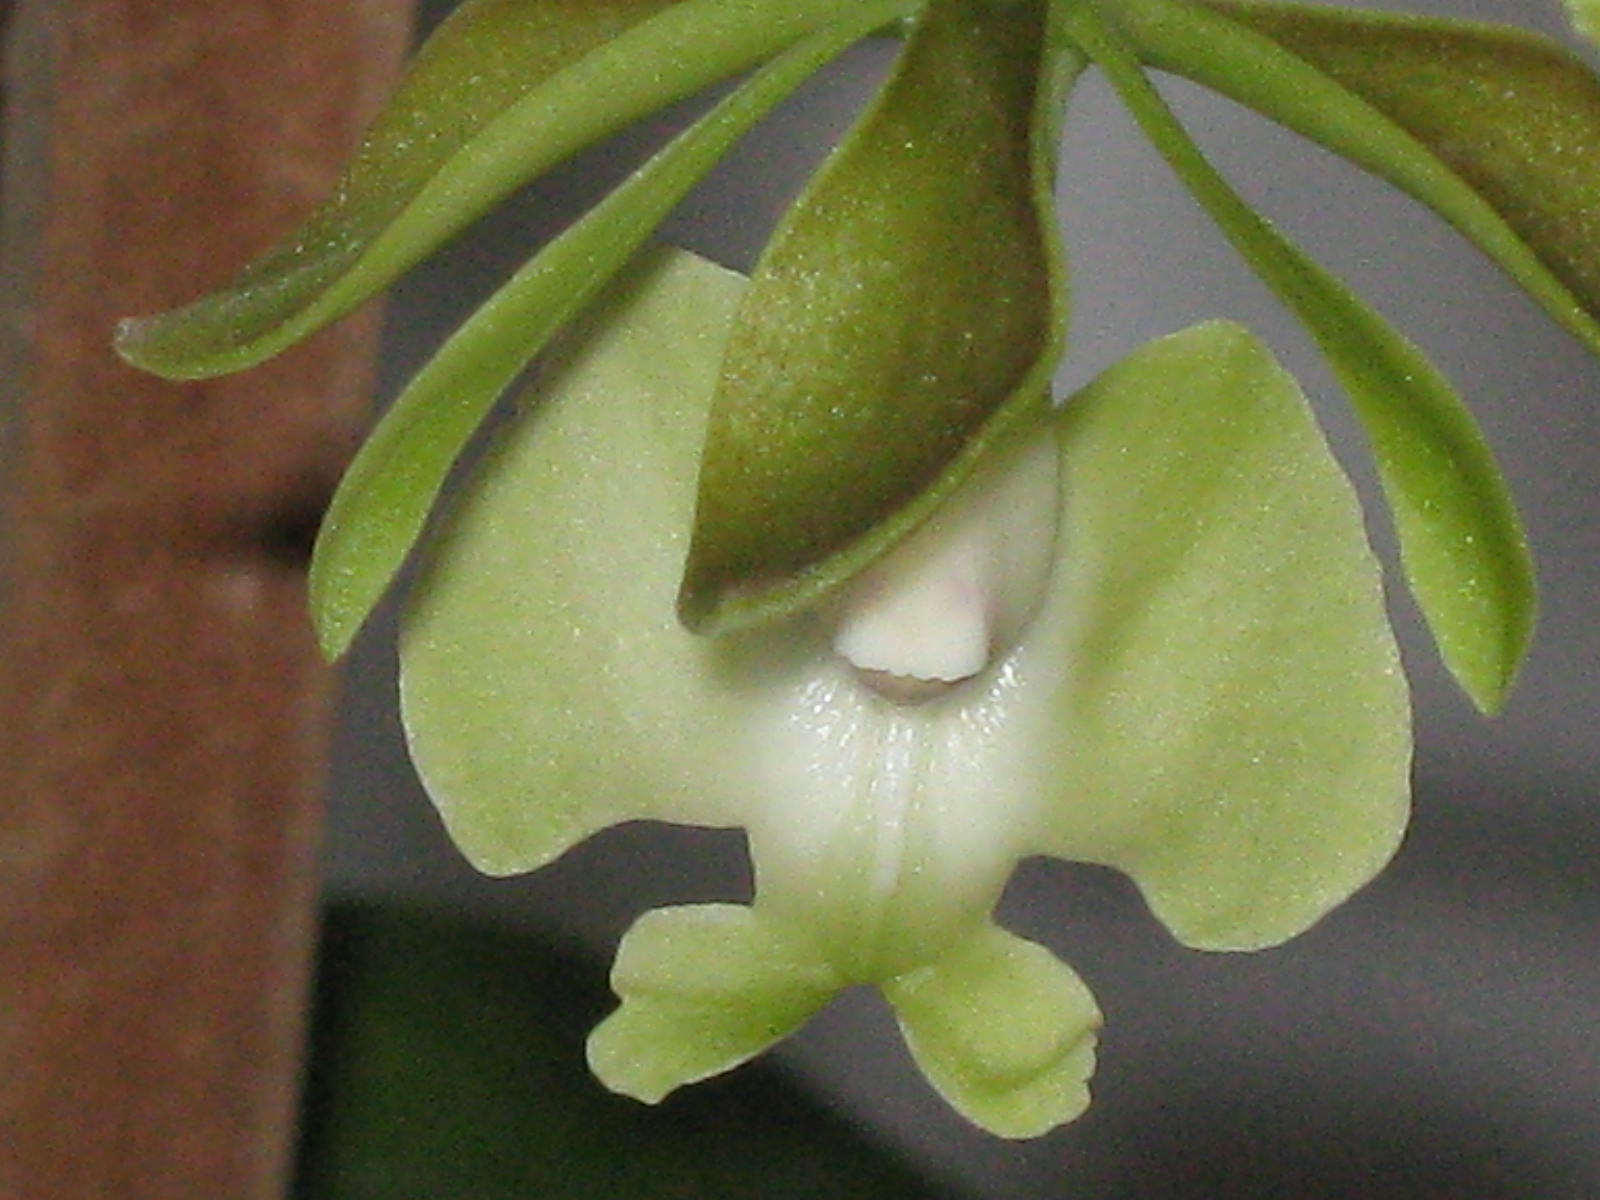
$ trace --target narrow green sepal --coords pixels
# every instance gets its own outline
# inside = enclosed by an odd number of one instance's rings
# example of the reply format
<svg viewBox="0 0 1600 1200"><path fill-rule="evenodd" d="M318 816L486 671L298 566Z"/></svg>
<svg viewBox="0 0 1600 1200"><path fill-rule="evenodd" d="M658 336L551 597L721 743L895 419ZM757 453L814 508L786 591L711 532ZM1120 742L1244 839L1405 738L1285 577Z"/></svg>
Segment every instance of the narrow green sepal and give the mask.
<svg viewBox="0 0 1600 1200"><path fill-rule="evenodd" d="M465 321L387 410L342 478L318 536L310 570L310 606L320 646L329 660L341 657L409 553L457 456L496 400L563 324L584 306L737 139L830 58L867 33L883 15L901 6L901 0L871 0L837 23L779 55L652 158L592 210L542 250Z"/></svg>
<svg viewBox="0 0 1600 1200"><path fill-rule="evenodd" d="M1044 0L935 0L923 12L885 88L782 222L755 272L731 340L708 426L694 534L678 607L685 624L700 631L728 631L803 607L850 577L916 526L959 485L988 447L1044 402L1049 376L1061 348L1064 306L1051 193L1059 109L1083 58L1053 35Z"/></svg>
<svg viewBox="0 0 1600 1200"><path fill-rule="evenodd" d="M125 321L118 332L117 350L136 366L173 378L199 378L240 370L270 357L367 300L519 187L570 156L638 119L762 61L859 8L855 0L792 0L778 9L744 0L601 0L580 4L545 0L470 0L430 39L328 203L302 227L218 292L170 312ZM894 12L908 12L915 0L904 0Z"/></svg>
<svg viewBox="0 0 1600 1200"><path fill-rule="evenodd" d="M1119 35L1088 4L1072 10L1071 28L1112 83L1146 134L1239 252L1313 335L1363 423L1394 520L1407 579L1445 663L1479 709L1490 714L1502 707L1531 639L1536 607L1533 565L1520 519L1486 440L1451 385L1420 350L1393 330L1384 319L1247 205L1207 160L1146 77Z"/></svg>
<svg viewBox="0 0 1600 1200"><path fill-rule="evenodd" d="M1311 138L1384 178L1432 208L1492 258L1555 319L1600 355L1600 171L1600 79L1570 52L1549 38L1511 27L1345 8L1224 0L1195 4L1164 0L1132 0L1117 7L1117 17L1145 62L1188 76Z"/></svg>
<svg viewBox="0 0 1600 1200"><path fill-rule="evenodd" d="M466 221L451 221L424 243L417 235L403 248L385 242L385 231L398 224L427 188L492 122L590 52L671 0L601 0L581 6L523 0L466 0L425 42L327 201L287 238L249 265L225 288L179 309L122 323L116 347L132 364L173 378L197 378L242 369L271 355L372 295ZM383 269L370 260L375 247L394 264ZM552 131L548 157L565 152ZM493 198L483 198L465 220L486 208Z"/></svg>

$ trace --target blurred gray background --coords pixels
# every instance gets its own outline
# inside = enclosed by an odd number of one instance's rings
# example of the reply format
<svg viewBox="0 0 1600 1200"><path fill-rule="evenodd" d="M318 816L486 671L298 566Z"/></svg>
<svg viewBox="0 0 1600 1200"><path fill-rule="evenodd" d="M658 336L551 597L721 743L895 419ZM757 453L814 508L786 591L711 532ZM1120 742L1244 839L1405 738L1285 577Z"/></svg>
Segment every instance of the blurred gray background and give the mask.
<svg viewBox="0 0 1600 1200"><path fill-rule="evenodd" d="M1459 385L1498 451L1540 559L1544 607L1537 641L1516 694L1500 720L1482 721L1446 678L1399 583L1390 588L1415 693L1418 745L1414 825L1399 858L1379 882L1289 947L1254 955L1206 955L1177 948L1122 879L1101 871L1044 861L1025 864L1003 901L1005 924L1052 947L1091 983L1106 1015L1093 1107L1082 1121L1029 1144L990 1140L955 1118L917 1077L881 1004L852 994L776 1053L835 1106L979 1197L1600 1197L1600 784L1597 601L1600 597L1600 369L1460 239L1391 189L1225 102L1172 81L1164 85L1216 161L1256 203L1419 342ZM649 827L611 829L538 875L496 882L477 877L452 850L409 770L395 715L392 621L388 612L365 633L350 665L325 865L334 894L422 897L583 942L605 958L635 915L661 903L748 895L748 875L738 834ZM1091 75L1069 115L1060 192L1074 288L1072 346L1059 383L1068 390L1144 340L1209 316L1240 318L1268 339L1316 397L1338 449L1370 497L1370 471L1328 375L1301 332L1243 266ZM592 152L528 191L396 291L391 310L384 388L390 395L446 332L536 246L579 213L693 111L691 106ZM845 57L739 149L670 221L664 236L733 266L750 267L771 223L886 68L894 47L872 42ZM1563 35L1557 0L1422 0L1398 8L1507 20ZM1393 561L1381 508L1373 507L1373 537Z"/></svg>

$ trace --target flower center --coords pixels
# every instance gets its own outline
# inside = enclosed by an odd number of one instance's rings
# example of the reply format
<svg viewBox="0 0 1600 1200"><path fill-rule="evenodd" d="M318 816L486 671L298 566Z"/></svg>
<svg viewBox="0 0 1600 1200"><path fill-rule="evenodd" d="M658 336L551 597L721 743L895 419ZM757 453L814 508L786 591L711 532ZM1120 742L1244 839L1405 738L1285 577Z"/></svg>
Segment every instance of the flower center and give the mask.
<svg viewBox="0 0 1600 1200"><path fill-rule="evenodd" d="M1054 437L1044 433L979 469L974 478L906 540L850 584L840 599L832 648L852 665L864 685L896 704L918 704L943 696L963 681L979 675L1017 642L1040 602L1054 561L1058 506L1057 454Z"/></svg>

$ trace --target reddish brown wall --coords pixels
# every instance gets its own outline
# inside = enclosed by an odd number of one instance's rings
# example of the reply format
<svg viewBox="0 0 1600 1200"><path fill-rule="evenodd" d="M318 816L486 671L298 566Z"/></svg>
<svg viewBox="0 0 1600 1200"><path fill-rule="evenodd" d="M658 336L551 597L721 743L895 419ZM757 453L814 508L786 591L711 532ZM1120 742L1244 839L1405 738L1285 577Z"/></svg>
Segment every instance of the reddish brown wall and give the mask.
<svg viewBox="0 0 1600 1200"><path fill-rule="evenodd" d="M0 896L0 1197L246 1200L280 1194L285 1178L308 960L330 683L303 621L304 545L319 505L355 435L369 384L375 325L370 312L261 370L205 384L169 385L124 368L107 349L114 318L190 298L291 225L322 192L388 83L409 31L409 0L21 0L9 6L0 298Z"/></svg>

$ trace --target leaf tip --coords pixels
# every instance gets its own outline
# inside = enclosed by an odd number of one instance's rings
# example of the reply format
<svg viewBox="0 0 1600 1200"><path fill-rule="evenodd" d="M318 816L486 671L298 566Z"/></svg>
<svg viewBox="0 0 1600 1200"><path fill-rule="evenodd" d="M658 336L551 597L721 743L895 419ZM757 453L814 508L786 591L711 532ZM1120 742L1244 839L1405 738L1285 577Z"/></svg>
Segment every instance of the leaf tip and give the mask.
<svg viewBox="0 0 1600 1200"><path fill-rule="evenodd" d="M112 335L112 346L116 354L127 364L141 370L161 374L159 364L149 356L148 351L152 328L158 320L158 315L128 316L117 321Z"/></svg>
<svg viewBox="0 0 1600 1200"><path fill-rule="evenodd" d="M1515 685L1530 644L1534 621L1531 606L1526 615L1509 633L1504 646L1481 666L1452 665L1452 671L1463 690L1483 717L1492 718L1501 715Z"/></svg>
<svg viewBox="0 0 1600 1200"><path fill-rule="evenodd" d="M137 369L171 381L193 381L230 373L252 365L269 355L227 357L204 353L192 340L198 319L196 315L204 300L191 305L149 314L126 317L118 321L113 332L112 345L115 352L124 362Z"/></svg>
<svg viewBox="0 0 1600 1200"><path fill-rule="evenodd" d="M1535 566L1516 512L1508 509L1511 526L1496 543L1500 552L1491 560L1496 586L1484 595L1468 594L1476 602L1453 614L1438 600L1424 607L1440 654L1452 676L1483 717L1497 717L1506 705L1531 645L1537 621L1538 598Z"/></svg>
<svg viewBox="0 0 1600 1200"><path fill-rule="evenodd" d="M342 619L325 611L313 608L313 626L318 648L325 662L332 664L338 663L348 652L359 625Z"/></svg>
<svg viewBox="0 0 1600 1200"><path fill-rule="evenodd" d="M319 546L314 550L307 583L308 608L318 649L327 663L337 663L347 654L356 635L364 624L368 609L351 604L348 597L333 586L329 578L330 570L319 539Z"/></svg>

